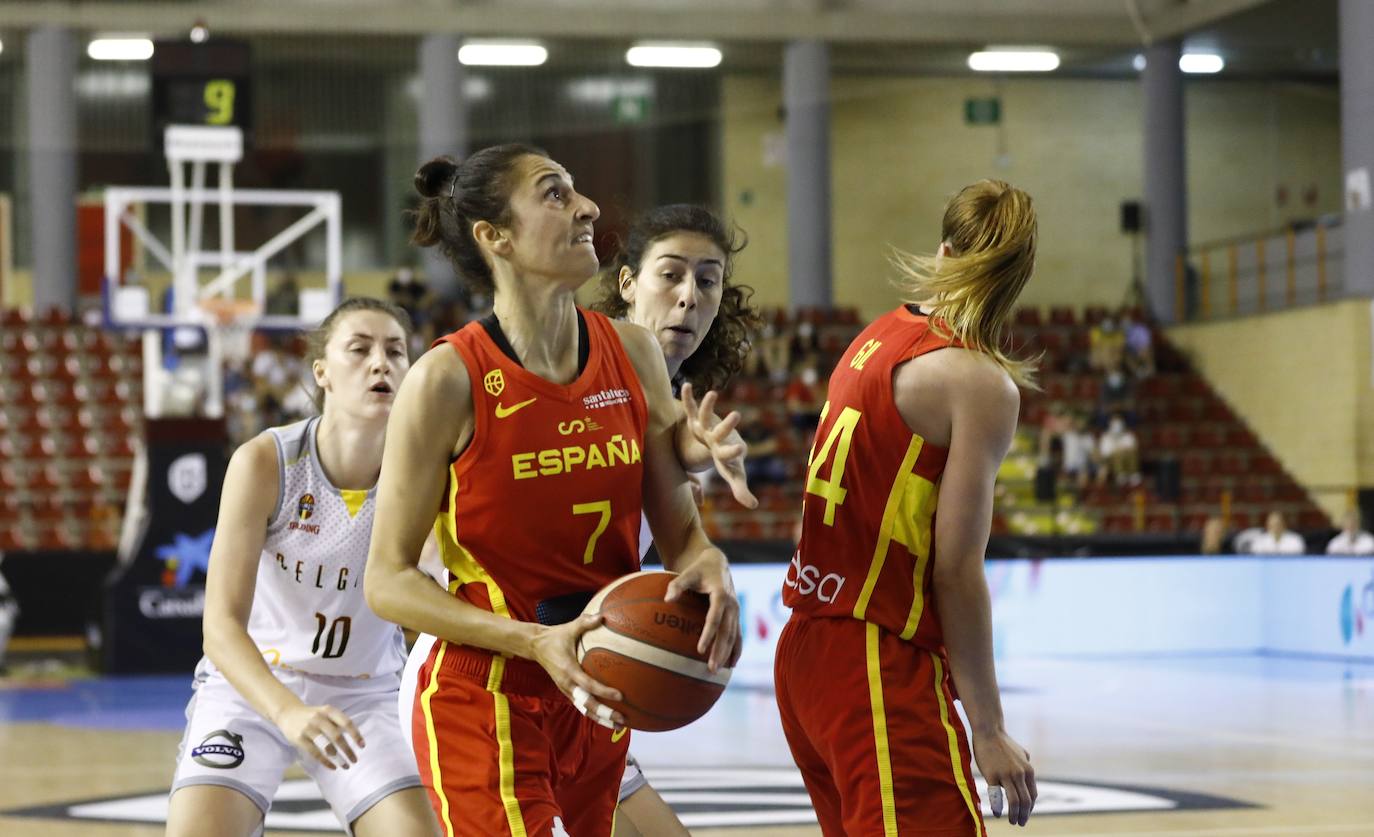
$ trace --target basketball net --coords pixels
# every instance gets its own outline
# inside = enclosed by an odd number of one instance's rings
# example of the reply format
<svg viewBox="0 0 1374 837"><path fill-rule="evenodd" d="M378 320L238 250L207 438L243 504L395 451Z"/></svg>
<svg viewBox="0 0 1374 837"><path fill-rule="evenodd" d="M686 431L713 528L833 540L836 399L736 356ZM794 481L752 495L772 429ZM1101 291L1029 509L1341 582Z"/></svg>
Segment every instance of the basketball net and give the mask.
<svg viewBox="0 0 1374 837"><path fill-rule="evenodd" d="M255 300L220 297L206 297L197 301L203 317L208 339L219 343L221 356L224 361L237 364L245 362L251 353L252 336L255 324L262 311L260 306Z"/></svg>

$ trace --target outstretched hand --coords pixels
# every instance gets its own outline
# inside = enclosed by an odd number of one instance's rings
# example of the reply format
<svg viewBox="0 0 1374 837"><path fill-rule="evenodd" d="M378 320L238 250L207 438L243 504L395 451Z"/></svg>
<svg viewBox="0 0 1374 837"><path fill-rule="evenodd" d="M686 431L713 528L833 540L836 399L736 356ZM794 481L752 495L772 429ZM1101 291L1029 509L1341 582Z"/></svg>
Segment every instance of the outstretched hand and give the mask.
<svg viewBox="0 0 1374 837"><path fill-rule="evenodd" d="M750 509L758 507L758 500L749 488L744 464L747 453L747 445L737 431L741 418L739 411L732 411L722 419L714 411L718 398L717 391L711 390L697 403L691 383L685 383L681 390L681 400L685 413L687 428L694 439L708 451L716 470L730 487L734 497L742 505Z"/></svg>

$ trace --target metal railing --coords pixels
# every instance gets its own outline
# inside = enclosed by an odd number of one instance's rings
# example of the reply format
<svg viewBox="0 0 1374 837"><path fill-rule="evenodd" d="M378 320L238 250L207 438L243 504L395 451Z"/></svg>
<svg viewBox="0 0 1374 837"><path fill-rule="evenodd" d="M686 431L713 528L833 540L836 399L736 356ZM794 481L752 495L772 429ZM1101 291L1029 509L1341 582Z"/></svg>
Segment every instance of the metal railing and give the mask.
<svg viewBox="0 0 1374 837"><path fill-rule="evenodd" d="M1343 230L1339 216L1327 216L1312 222L1269 233L1195 245L1177 256L1175 264L1176 321L1193 322L1249 315L1326 302L1344 297L1343 266Z"/></svg>

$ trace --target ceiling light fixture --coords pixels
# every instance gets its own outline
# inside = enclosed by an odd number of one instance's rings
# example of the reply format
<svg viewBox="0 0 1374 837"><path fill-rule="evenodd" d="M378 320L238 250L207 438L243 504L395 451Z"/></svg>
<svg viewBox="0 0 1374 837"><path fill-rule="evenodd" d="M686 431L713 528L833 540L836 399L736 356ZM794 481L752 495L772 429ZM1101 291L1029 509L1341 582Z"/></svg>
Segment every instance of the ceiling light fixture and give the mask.
<svg viewBox="0 0 1374 837"><path fill-rule="evenodd" d="M636 67L683 68L703 69L716 67L721 63L722 53L720 48L707 44L657 43L640 43L629 48L626 53L626 63Z"/></svg>
<svg viewBox="0 0 1374 837"><path fill-rule="evenodd" d="M151 59L154 51L152 39L142 36L118 35L97 37L88 43L87 54L91 59L106 61L139 61Z"/></svg>
<svg viewBox="0 0 1374 837"><path fill-rule="evenodd" d="M1055 70L1060 64L1059 56L1051 50L1039 48L1021 47L1023 48L993 48L969 54L967 61L969 68L979 72L1049 72Z"/></svg>
<svg viewBox="0 0 1374 837"><path fill-rule="evenodd" d="M1183 53L1179 59L1179 68L1182 72L1192 74L1214 74L1219 72L1226 66L1222 56L1212 53Z"/></svg>
<svg viewBox="0 0 1374 837"><path fill-rule="evenodd" d="M469 66L540 66L546 62L548 54L547 50L541 43L526 41L470 41L463 44L458 51L458 60L463 64Z"/></svg>

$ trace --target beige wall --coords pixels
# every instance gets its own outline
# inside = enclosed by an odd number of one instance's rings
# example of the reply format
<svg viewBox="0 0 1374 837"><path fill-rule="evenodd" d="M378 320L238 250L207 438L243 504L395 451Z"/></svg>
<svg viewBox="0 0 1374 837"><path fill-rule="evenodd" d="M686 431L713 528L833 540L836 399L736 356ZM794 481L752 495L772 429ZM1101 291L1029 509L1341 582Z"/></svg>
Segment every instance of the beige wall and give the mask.
<svg viewBox="0 0 1374 837"><path fill-rule="evenodd" d="M1025 293L1026 302L1043 305L1118 304L1131 280L1130 240L1118 230L1120 202L1142 194L1142 100L1137 81L888 77L839 77L832 85L835 300L872 316L895 303L886 256L888 245L920 250L934 248L944 201L962 185L984 176L1008 180L1033 194L1040 215L1041 237L1037 275ZM1339 210L1339 103L1333 91L1291 85L1193 81L1187 90L1189 210L1194 242L1267 230L1286 219ZM739 261L738 276L756 287L764 303L786 303L786 195L779 85L774 77L728 77L724 85L724 206L750 234L751 245ZM966 97L1001 96L1002 122L997 126L967 126L962 117ZM1278 185L1287 186L1287 205L1275 206ZM1316 187L1317 204L1305 205L1304 192Z"/></svg>
<svg viewBox="0 0 1374 837"><path fill-rule="evenodd" d="M1187 352L1217 391L1232 405L1291 474L1313 491L1313 497L1329 515L1339 515L1346 507L1345 489L1374 483L1374 383L1371 379L1371 303L1365 299L1351 301L1213 323L1174 327L1168 337Z"/></svg>

